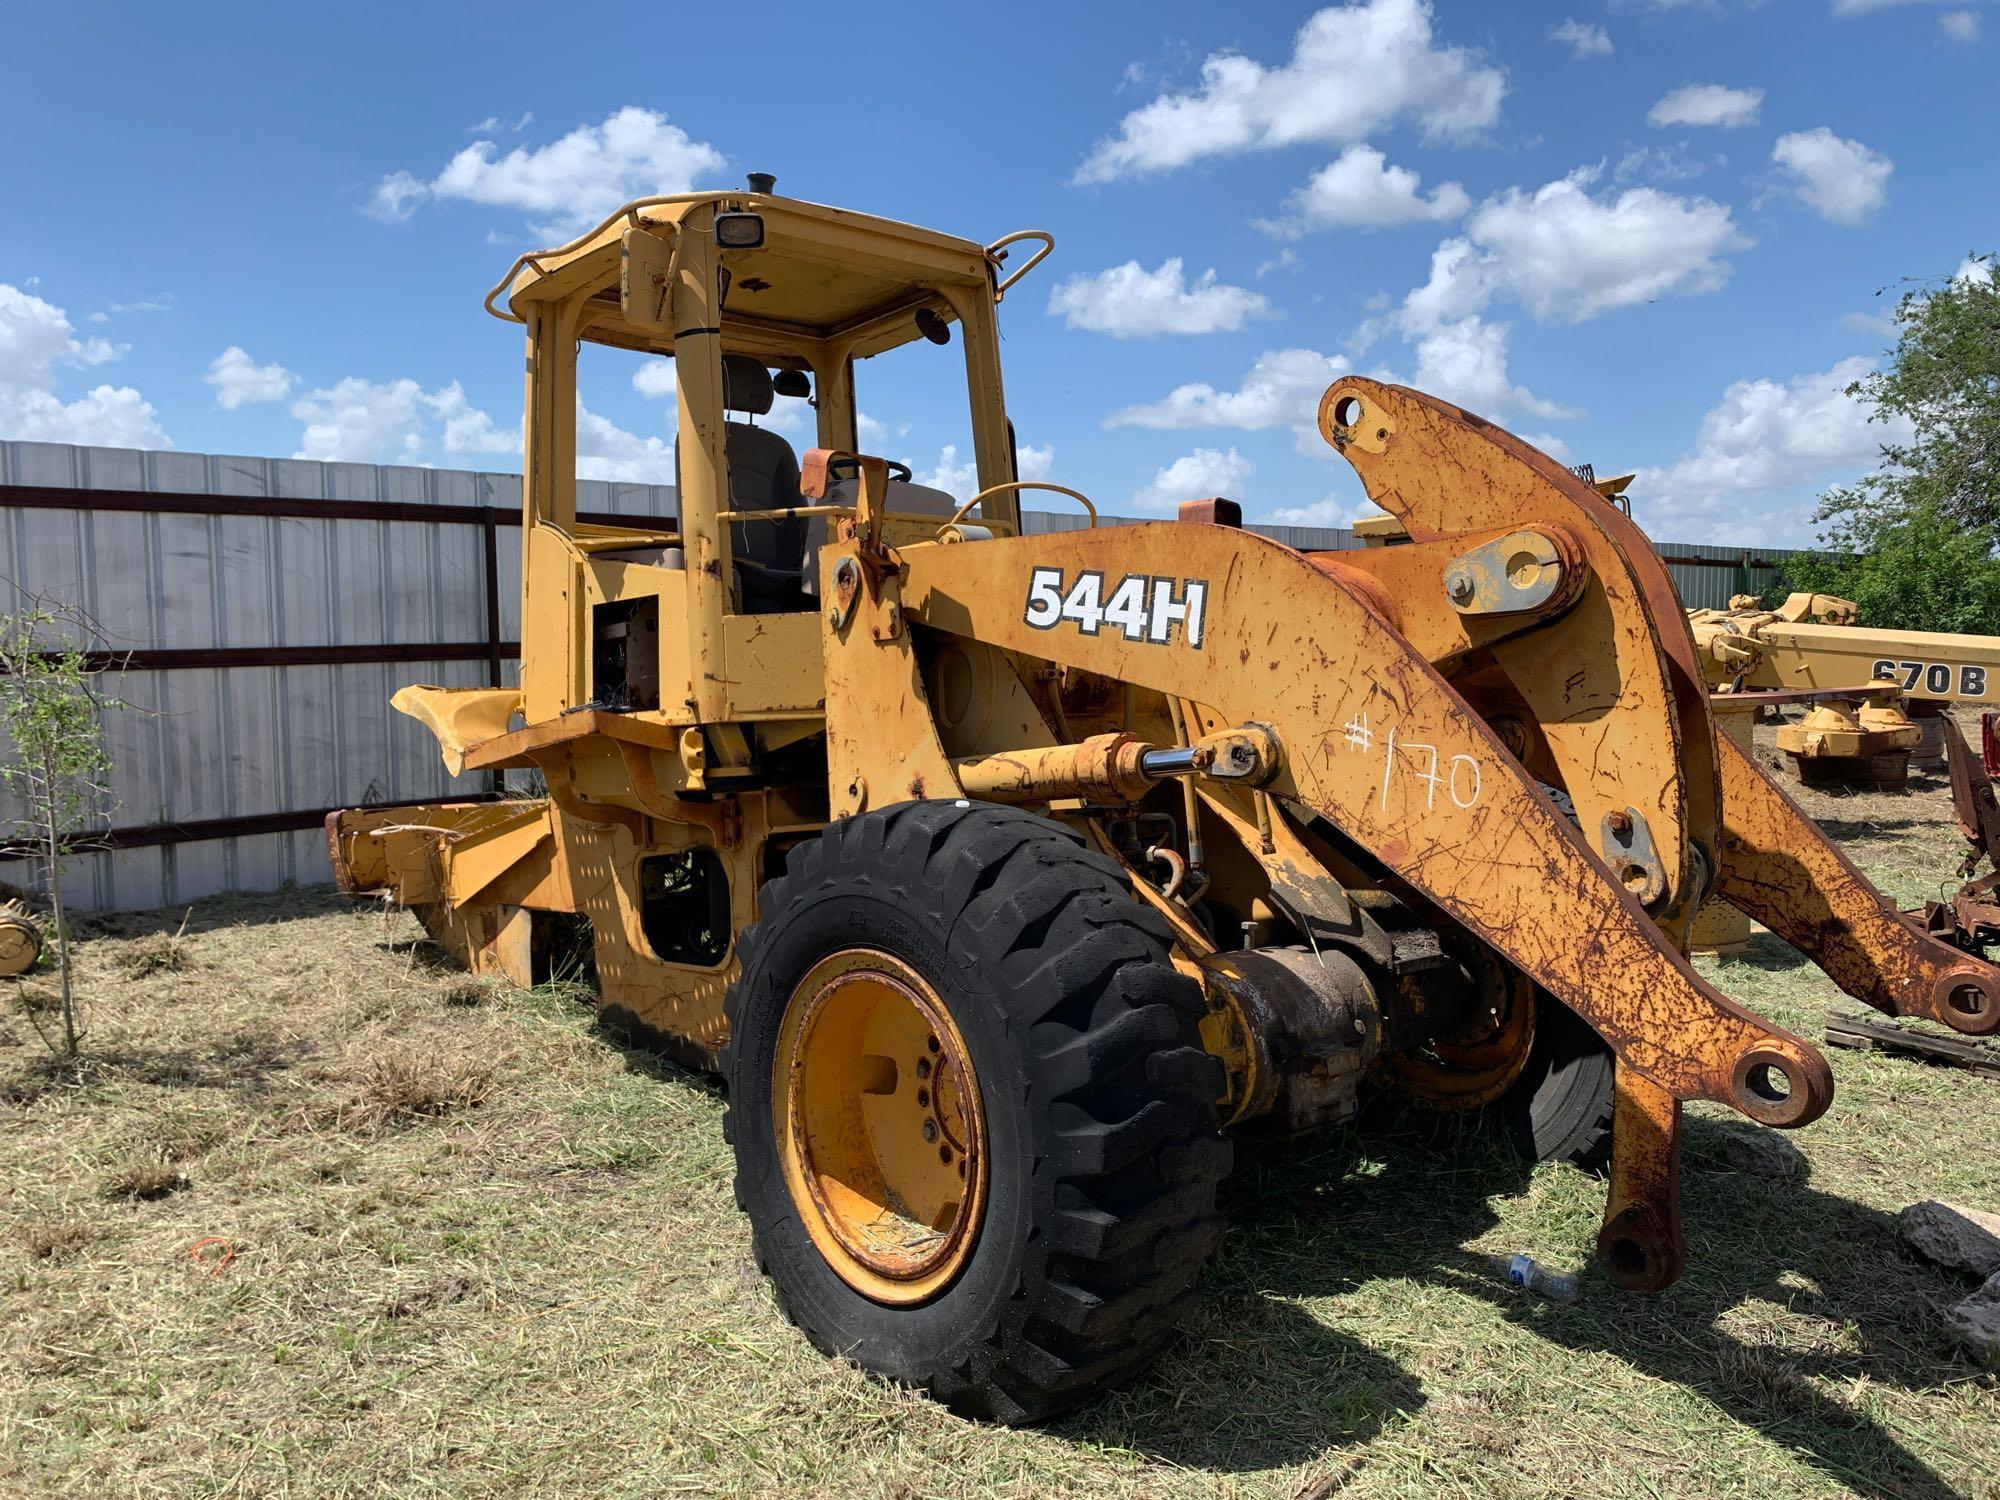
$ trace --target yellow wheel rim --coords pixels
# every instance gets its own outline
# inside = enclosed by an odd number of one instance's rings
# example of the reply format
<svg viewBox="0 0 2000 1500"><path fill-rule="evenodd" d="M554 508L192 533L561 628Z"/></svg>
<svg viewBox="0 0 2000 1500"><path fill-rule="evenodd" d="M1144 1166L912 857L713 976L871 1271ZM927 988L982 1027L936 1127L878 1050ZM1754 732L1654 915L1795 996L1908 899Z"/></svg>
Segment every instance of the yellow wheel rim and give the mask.
<svg viewBox="0 0 2000 1500"><path fill-rule="evenodd" d="M1453 1042L1434 1042L1421 1053L1403 1054L1389 1061L1388 1070L1405 1092L1428 1107L1448 1113L1465 1112L1484 1107L1503 1096L1524 1071L1534 1040L1536 1008L1533 986L1518 976L1512 976L1492 1005L1480 1034Z"/></svg>
<svg viewBox="0 0 2000 1500"><path fill-rule="evenodd" d="M932 987L906 963L878 950L850 948L818 963L793 990L778 1038L773 1079L774 1121L786 1185L809 1234L830 1266L854 1289L880 1302L907 1306L933 1296L960 1274L976 1242L987 1188L984 1114L965 1040Z"/></svg>

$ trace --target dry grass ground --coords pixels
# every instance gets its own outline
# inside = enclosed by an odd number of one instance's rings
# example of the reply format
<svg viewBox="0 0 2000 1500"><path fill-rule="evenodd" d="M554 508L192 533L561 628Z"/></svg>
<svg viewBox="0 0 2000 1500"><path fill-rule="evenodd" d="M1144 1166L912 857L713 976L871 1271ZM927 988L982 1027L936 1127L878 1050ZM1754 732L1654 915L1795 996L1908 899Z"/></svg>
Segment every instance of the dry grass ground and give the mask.
<svg viewBox="0 0 2000 1500"><path fill-rule="evenodd" d="M1567 1167L1523 1171L1478 1139L1435 1141L1400 1127L1244 1146L1224 1197L1234 1225L1185 1340L1141 1383L1068 1422L1026 1433L975 1426L818 1356L777 1316L732 1203L716 1086L602 1034L572 994L500 990L442 969L414 924L313 893L202 902L178 937L180 911L98 922L81 949L85 989L97 1001L91 1063L80 1083L51 1076L11 987L0 1030L0 1490L19 1495L651 1495L657 1493L1618 1496L2000 1495L2000 1389L1951 1352L1941 1315L1965 1288L1899 1251L1893 1213L1934 1194L2000 1208L2000 1084L1908 1060L1835 1052L1838 1102L1802 1136L1790 1178L1746 1170L1741 1123L1702 1109L1690 1126L1684 1204L1694 1260L1683 1283L1656 1299L1617 1295L1592 1271L1573 1307L1509 1294L1487 1257L1524 1250L1564 1268L1586 1265L1602 1189ZM1926 895L1957 854L1935 781L1914 798L1813 799L1856 855L1903 901ZM1726 989L1793 1028L1816 1036L1834 992L1768 938L1747 959L1703 966Z"/></svg>

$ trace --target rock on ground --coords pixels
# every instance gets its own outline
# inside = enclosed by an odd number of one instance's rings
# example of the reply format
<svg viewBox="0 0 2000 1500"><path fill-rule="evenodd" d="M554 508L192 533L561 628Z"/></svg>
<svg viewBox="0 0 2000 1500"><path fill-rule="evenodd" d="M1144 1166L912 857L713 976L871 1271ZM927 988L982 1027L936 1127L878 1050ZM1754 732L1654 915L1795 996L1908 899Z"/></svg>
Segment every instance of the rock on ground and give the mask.
<svg viewBox="0 0 2000 1500"><path fill-rule="evenodd" d="M1743 1122L1726 1122L1714 1146L1714 1155L1721 1165L1731 1170L1787 1182L1802 1181L1807 1175L1807 1163L1798 1148L1775 1131Z"/></svg>
<svg viewBox="0 0 2000 1500"><path fill-rule="evenodd" d="M2000 1270L2000 1215L1935 1200L1925 1200L1904 1209L1899 1217L1899 1233L1904 1242L1919 1255L1946 1269L1988 1279Z"/></svg>
<svg viewBox="0 0 2000 1500"><path fill-rule="evenodd" d="M2000 1272L1988 1278L1980 1289L1954 1306L1947 1315L1947 1323L1954 1337L1986 1369L2000 1368Z"/></svg>

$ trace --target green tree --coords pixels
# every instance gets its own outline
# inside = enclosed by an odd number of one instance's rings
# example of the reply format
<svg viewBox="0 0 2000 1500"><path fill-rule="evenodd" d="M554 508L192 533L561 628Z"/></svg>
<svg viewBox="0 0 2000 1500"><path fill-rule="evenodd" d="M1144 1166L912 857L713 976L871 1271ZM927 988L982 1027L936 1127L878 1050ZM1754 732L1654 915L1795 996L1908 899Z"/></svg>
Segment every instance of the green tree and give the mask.
<svg viewBox="0 0 2000 1500"><path fill-rule="evenodd" d="M1909 440L1884 443L1881 468L1853 486L1831 491L1822 501L1819 518L1832 521L1832 539L1840 543L1866 539L1875 525L1931 508L1942 520L1973 529L2000 529L2000 288L1995 255L1972 256L1951 279L1914 288L1900 297L1894 315L1898 338L1885 366L1851 385L1848 392L1872 406L1870 420L1908 428Z"/></svg>
<svg viewBox="0 0 2000 1500"><path fill-rule="evenodd" d="M1863 622L1880 627L2000 633L2000 360L2000 283L1993 254L1970 257L1952 278L1915 285L1899 298L1894 315L1898 338L1883 367L1851 385L1847 393L1870 406L1870 419L1892 428L1875 473L1824 495L1817 515L1835 552L1794 560L1780 573L1776 593L1805 589L1854 599Z"/></svg>
<svg viewBox="0 0 2000 1500"><path fill-rule="evenodd" d="M61 1038L42 1035L66 1062L75 1062L84 1034L74 985L61 865L64 857L89 838L82 827L103 806L111 764L104 742L101 709L121 706L94 693L93 669L76 636L89 637L88 622L75 610L36 599L13 614L0 615L0 723L10 744L6 759L0 762L0 784L15 797L19 809L6 822L9 832L31 848L41 868L55 939L60 1002Z"/></svg>
<svg viewBox="0 0 2000 1500"><path fill-rule="evenodd" d="M2000 562L1995 559L1995 534L1986 528L1966 528L1926 505L1901 516L1876 516L1853 552L1809 554L1785 560L1770 598L1775 601L1794 591L1834 594L1855 602L1861 622L1883 628L1989 634L2000 633Z"/></svg>

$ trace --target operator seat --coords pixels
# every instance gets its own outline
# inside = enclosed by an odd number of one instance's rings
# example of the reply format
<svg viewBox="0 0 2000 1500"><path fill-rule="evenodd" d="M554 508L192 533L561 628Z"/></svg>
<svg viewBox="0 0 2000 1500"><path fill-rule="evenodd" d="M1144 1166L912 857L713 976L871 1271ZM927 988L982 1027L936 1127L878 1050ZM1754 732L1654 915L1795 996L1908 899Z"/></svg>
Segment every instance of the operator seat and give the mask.
<svg viewBox="0 0 2000 1500"><path fill-rule="evenodd" d="M741 613L771 613L813 608L813 601L802 592L798 565L805 546L806 521L801 517L787 520L734 523L731 528L732 555L735 561ZM798 458L790 444L776 431L727 418L724 423L728 487L726 505L729 510L763 510L800 506ZM775 394L772 373L757 359L738 353L721 357L725 411L761 415L771 412Z"/></svg>

